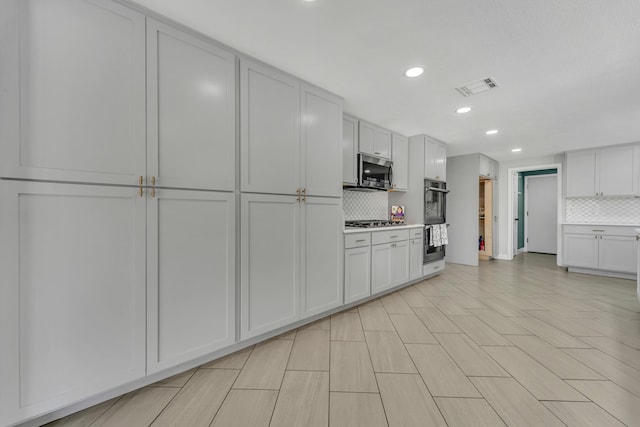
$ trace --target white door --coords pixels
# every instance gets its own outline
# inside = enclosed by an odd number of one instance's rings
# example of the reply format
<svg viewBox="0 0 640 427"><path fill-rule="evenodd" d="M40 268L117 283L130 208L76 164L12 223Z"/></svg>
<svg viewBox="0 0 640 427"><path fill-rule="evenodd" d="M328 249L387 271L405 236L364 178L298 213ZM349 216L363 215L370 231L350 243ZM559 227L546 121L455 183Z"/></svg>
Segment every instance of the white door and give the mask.
<svg viewBox="0 0 640 427"><path fill-rule="evenodd" d="M7 425L16 420L47 412L143 377L145 370L145 200L137 195L137 188L10 181L0 181L0 270L1 274L0 299L0 376L0 424Z"/></svg>
<svg viewBox="0 0 640 427"><path fill-rule="evenodd" d="M159 189L152 195L148 194L147 249L147 343L148 373L155 372L215 351L235 343L235 197L232 193Z"/></svg>
<svg viewBox="0 0 640 427"><path fill-rule="evenodd" d="M418 279L422 277L423 259L423 239L413 239L409 241L410 251L410 269L409 280L413 280Z"/></svg>
<svg viewBox="0 0 640 427"><path fill-rule="evenodd" d="M301 204L301 221L302 239L301 246L302 250L300 271L301 275L300 285L301 317L306 317L323 312L342 304L343 296L343 213L341 199L333 198L305 197L306 201Z"/></svg>
<svg viewBox="0 0 640 427"><path fill-rule="evenodd" d="M401 190L406 191L408 187L408 178L409 174L408 165L408 138L393 133L392 138L392 150L393 172L393 188L396 190Z"/></svg>
<svg viewBox="0 0 640 427"><path fill-rule="evenodd" d="M557 175L540 175L538 176L529 176L525 177L525 234L526 240L525 247L528 252L535 252L553 254L557 254Z"/></svg>
<svg viewBox="0 0 640 427"><path fill-rule="evenodd" d="M371 264L371 290L372 294L382 291L393 286L391 274L392 274L391 257L392 243L387 243L389 244L372 245Z"/></svg>
<svg viewBox="0 0 640 427"><path fill-rule="evenodd" d="M637 245L635 236L623 236L601 235L599 239L599 268L605 270L629 273L637 273Z"/></svg>
<svg viewBox="0 0 640 427"><path fill-rule="evenodd" d="M343 146L343 179L342 177L343 183L355 185L357 184L357 165L358 143L358 120L350 116L344 115L343 118L343 136L342 140Z"/></svg>
<svg viewBox="0 0 640 427"><path fill-rule="evenodd" d="M566 197L576 197L585 196L589 197L596 196L599 192L597 178L598 162L599 158L598 154L599 150L588 150L584 151L570 152L566 154Z"/></svg>
<svg viewBox="0 0 640 427"><path fill-rule="evenodd" d="M399 285L408 282L410 277L410 242L406 240L391 244L391 282L393 286Z"/></svg>
<svg viewBox="0 0 640 427"><path fill-rule="evenodd" d="M345 304L350 303L365 298L371 294L370 267L370 257L371 255L370 246L365 247L345 249L345 263L344 267L345 273Z"/></svg>
<svg viewBox="0 0 640 427"><path fill-rule="evenodd" d="M0 174L5 177L47 180L136 185L139 177L145 175L145 16L112 1L56 0L45 1L29 0L7 0L0 2L0 15L7 24L3 26L0 53L0 77L1 81L0 112Z"/></svg>
<svg viewBox="0 0 640 427"><path fill-rule="evenodd" d="M246 339L291 323L299 319L299 310L300 218L300 204L295 196L286 196L251 194L241 194L241 338Z"/></svg>
<svg viewBox="0 0 640 427"><path fill-rule="evenodd" d="M300 185L300 89L298 80L274 69L248 60L242 60L240 68L240 84L241 140L240 148L241 164L241 190L248 192L295 194Z"/></svg>
<svg viewBox="0 0 640 427"><path fill-rule="evenodd" d="M342 197L341 177L342 173L342 135L342 124L343 120L342 105L342 100L334 95L303 83L301 91L302 121L301 186L306 189L306 195L334 197Z"/></svg>
<svg viewBox="0 0 640 427"><path fill-rule="evenodd" d="M236 125L235 96L235 55L209 43L152 19L147 19L147 103L148 113L147 128L148 176L156 177L156 185L166 187L217 190L233 190L235 179L235 135Z"/></svg>
<svg viewBox="0 0 640 427"><path fill-rule="evenodd" d="M564 233L563 238L563 261L565 265L572 267L579 267L597 269L598 265L599 252L598 247L598 235L592 234L584 234Z"/></svg>

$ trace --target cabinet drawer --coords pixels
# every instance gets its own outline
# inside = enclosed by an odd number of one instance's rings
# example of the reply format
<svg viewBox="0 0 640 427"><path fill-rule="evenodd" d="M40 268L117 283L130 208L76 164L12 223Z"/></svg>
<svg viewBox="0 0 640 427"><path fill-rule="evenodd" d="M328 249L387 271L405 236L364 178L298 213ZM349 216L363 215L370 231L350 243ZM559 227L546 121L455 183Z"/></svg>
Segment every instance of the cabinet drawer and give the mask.
<svg viewBox="0 0 640 427"><path fill-rule="evenodd" d="M636 236L635 227L625 226L601 225L564 225L563 232L566 233L589 234L603 234L621 236Z"/></svg>
<svg viewBox="0 0 640 427"><path fill-rule="evenodd" d="M400 230L393 230L378 232L373 233L372 240L373 245L388 243L405 240L409 240L410 233L408 229L402 229Z"/></svg>
<svg viewBox="0 0 640 427"><path fill-rule="evenodd" d="M422 238L424 233L424 229L422 228L414 228L409 230L410 234L410 239L420 239Z"/></svg>
<svg viewBox="0 0 640 427"><path fill-rule="evenodd" d="M371 233L359 233L355 234L351 234L345 235L345 249L360 247L369 246L371 241Z"/></svg>

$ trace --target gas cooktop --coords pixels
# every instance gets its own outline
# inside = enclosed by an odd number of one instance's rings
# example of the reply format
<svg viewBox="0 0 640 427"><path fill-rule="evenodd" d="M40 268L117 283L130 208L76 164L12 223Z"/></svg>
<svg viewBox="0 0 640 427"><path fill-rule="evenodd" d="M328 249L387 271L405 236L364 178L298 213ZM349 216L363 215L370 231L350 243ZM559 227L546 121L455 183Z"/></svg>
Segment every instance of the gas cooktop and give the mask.
<svg viewBox="0 0 640 427"><path fill-rule="evenodd" d="M345 221L345 228L367 228L384 227L397 226L404 225L404 223L393 222L386 220L360 220L356 221Z"/></svg>

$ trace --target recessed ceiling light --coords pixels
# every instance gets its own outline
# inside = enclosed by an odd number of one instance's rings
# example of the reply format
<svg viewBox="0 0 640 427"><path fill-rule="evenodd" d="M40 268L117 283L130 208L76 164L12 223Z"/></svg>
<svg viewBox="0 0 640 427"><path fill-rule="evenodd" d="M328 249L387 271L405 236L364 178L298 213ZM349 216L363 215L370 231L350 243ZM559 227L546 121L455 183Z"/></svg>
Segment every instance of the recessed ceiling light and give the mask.
<svg viewBox="0 0 640 427"><path fill-rule="evenodd" d="M498 133L498 130L492 129L494 130L490 130L486 131L486 134L489 135L493 135Z"/></svg>
<svg viewBox="0 0 640 427"><path fill-rule="evenodd" d="M405 76L410 77L417 77L423 74L424 70L422 67L414 67L405 71Z"/></svg>
<svg viewBox="0 0 640 427"><path fill-rule="evenodd" d="M456 110L457 113L461 114L466 113L471 111L471 107L461 107Z"/></svg>
<svg viewBox="0 0 640 427"><path fill-rule="evenodd" d="M514 152L520 152L523 150L520 148L515 148L510 151Z"/></svg>

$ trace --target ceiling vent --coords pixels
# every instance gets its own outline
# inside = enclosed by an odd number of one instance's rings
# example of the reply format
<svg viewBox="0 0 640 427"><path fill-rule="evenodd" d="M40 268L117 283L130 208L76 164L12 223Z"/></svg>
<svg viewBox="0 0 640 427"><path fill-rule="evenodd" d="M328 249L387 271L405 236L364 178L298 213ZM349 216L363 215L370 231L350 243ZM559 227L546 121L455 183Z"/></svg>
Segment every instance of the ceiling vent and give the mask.
<svg viewBox="0 0 640 427"><path fill-rule="evenodd" d="M466 97L480 93L485 92L498 87L496 82L493 78L489 77L484 79L464 85L465 86L457 87L456 89L459 93Z"/></svg>

